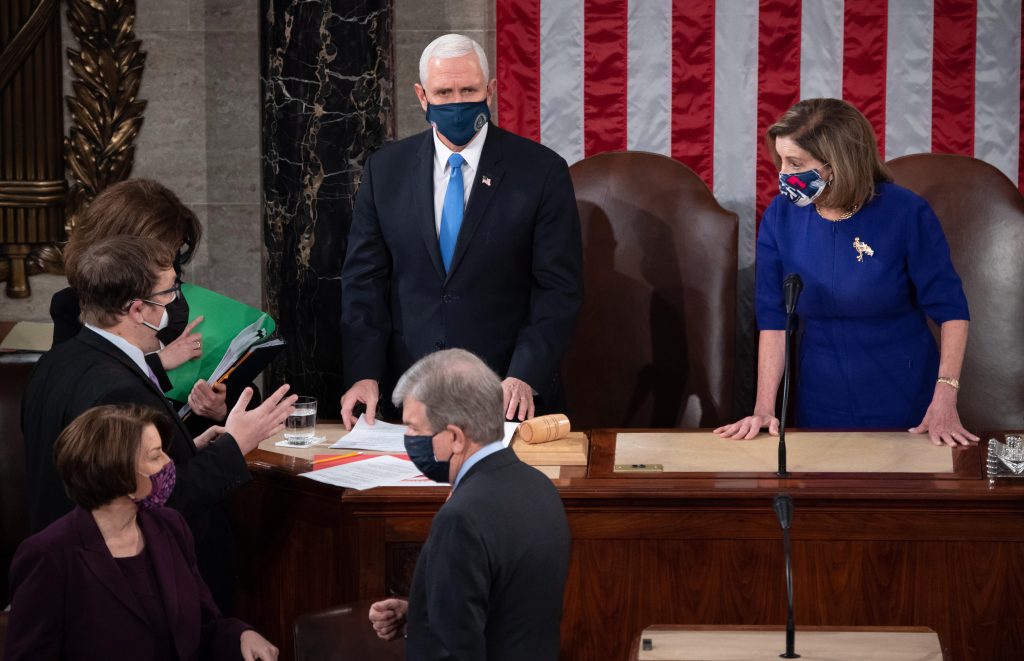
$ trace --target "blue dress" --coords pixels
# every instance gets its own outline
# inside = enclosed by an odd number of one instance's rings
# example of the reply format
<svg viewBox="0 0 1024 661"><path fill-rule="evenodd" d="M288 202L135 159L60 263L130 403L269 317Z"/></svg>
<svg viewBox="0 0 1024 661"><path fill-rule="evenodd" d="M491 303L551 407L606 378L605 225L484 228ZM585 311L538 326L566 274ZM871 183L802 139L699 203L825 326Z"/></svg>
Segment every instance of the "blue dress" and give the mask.
<svg viewBox="0 0 1024 661"><path fill-rule="evenodd" d="M756 311L759 330L785 330L785 313L782 283L786 275L797 272L805 285L797 306L799 358L795 389L797 426L807 428L906 428L919 424L931 400L938 371L939 351L926 319L930 317L938 325L950 320L970 319L960 279L951 262L949 248L939 222L927 202L907 189L882 182L870 202L849 219L833 223L819 216L812 204L801 209L780 195L775 198L763 216L756 246Z"/></svg>

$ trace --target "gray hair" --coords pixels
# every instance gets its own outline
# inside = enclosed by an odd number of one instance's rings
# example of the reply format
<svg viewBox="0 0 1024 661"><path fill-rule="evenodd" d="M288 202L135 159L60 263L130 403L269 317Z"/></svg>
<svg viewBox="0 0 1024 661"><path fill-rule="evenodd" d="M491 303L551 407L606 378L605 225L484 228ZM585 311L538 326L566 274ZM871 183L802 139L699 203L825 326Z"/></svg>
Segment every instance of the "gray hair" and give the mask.
<svg viewBox="0 0 1024 661"><path fill-rule="evenodd" d="M398 407L408 396L423 404L432 432L440 432L450 424L460 427L470 441L485 445L504 438L503 392L499 377L478 357L460 348L434 352L419 360L403 374L393 392L392 401Z"/></svg>
<svg viewBox="0 0 1024 661"><path fill-rule="evenodd" d="M428 66L429 61L433 58L446 59L464 56L470 53L476 53L483 73L485 84L489 81L489 69L487 56L478 42L466 36L452 33L444 35L435 39L423 50L419 63L419 76L421 85L426 85Z"/></svg>

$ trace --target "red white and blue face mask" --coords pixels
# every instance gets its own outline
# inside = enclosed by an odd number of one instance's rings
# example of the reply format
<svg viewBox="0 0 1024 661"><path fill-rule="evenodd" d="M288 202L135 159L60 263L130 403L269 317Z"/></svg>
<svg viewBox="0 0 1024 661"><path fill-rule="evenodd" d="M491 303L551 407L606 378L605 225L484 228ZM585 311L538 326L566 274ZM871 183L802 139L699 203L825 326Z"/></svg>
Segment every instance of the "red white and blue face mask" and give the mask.
<svg viewBox="0 0 1024 661"><path fill-rule="evenodd" d="M779 173L779 183L780 193L786 197L798 207L804 207L814 202L830 183L824 179L816 168L808 171L793 173Z"/></svg>

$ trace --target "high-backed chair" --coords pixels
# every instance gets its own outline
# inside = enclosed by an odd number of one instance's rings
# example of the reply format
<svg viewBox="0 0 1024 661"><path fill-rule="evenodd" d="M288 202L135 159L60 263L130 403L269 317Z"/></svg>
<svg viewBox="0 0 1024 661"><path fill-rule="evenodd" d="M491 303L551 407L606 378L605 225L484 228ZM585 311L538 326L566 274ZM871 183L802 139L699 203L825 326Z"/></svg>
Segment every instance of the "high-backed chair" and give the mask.
<svg viewBox="0 0 1024 661"><path fill-rule="evenodd" d="M971 157L939 154L918 154L895 159L889 163L897 183L916 192L928 201L939 218L950 246L954 265L962 279L971 314L970 334L962 373L958 407L962 422L971 431L1024 428L1024 255L1024 200L1014 183L995 167Z"/></svg>
<svg viewBox="0 0 1024 661"><path fill-rule="evenodd" d="M690 168L665 156L639 152L597 154L570 167L582 225L585 298L574 338L562 365L569 413L576 428L612 427L710 427L731 420L734 384L738 217L720 206L702 180Z"/></svg>
<svg viewBox="0 0 1024 661"><path fill-rule="evenodd" d="M371 599L352 603L333 609L296 617L294 632L295 661L360 661L368 659L379 661L401 661L405 659L406 646L404 640L384 641L377 638L368 619L369 607L375 601Z"/></svg>
<svg viewBox="0 0 1024 661"><path fill-rule="evenodd" d="M8 576L9 566L16 548L28 535L28 509L25 473L26 468L23 441L20 425L20 405L22 394L27 383L33 363L13 362L0 358L0 611L9 603L9 589Z"/></svg>

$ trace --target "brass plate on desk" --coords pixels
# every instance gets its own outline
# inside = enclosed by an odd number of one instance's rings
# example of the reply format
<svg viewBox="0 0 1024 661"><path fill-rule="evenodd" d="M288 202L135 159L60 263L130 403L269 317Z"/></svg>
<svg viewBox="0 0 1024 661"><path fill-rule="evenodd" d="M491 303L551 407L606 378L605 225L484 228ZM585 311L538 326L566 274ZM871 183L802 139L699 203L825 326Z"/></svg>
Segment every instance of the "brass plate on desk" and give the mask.
<svg viewBox="0 0 1024 661"><path fill-rule="evenodd" d="M615 472L663 472L663 464L617 464L613 467Z"/></svg>

